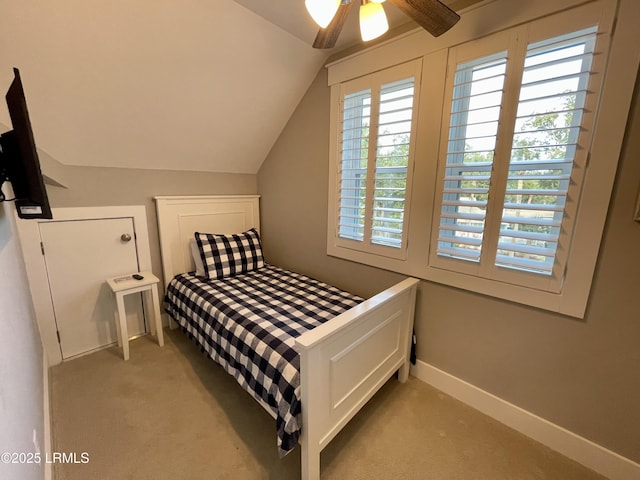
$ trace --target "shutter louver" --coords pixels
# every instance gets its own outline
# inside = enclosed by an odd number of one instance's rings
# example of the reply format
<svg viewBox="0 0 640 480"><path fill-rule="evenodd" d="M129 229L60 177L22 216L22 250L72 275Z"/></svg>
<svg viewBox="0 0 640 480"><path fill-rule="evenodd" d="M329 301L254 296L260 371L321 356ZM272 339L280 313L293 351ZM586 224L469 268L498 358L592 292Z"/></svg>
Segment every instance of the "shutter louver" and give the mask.
<svg viewBox="0 0 640 480"><path fill-rule="evenodd" d="M578 144L597 29L593 28L569 35L529 45L526 56L514 133L495 265L548 275L552 275L563 224L564 212L571 182L571 176Z"/></svg>

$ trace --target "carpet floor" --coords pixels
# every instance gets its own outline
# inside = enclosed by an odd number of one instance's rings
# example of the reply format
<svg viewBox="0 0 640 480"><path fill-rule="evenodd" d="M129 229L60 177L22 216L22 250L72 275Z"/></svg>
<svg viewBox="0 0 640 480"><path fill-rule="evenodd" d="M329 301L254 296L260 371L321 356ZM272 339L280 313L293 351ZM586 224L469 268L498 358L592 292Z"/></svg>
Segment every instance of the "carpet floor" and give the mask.
<svg viewBox="0 0 640 480"><path fill-rule="evenodd" d="M123 361L119 350L113 347L52 367L50 372L53 444L54 452L85 453L86 463L54 463L54 480L159 480L168 479L219 480L296 479L300 477L300 452L299 447L282 460L277 455L274 420L219 367L203 355L195 345L178 331L165 331L165 346L160 349L148 335L132 341L130 361ZM411 376L407 383L401 384L392 378L327 447L322 453L321 464L322 479L349 480L424 480L603 480L601 476L501 424Z"/></svg>

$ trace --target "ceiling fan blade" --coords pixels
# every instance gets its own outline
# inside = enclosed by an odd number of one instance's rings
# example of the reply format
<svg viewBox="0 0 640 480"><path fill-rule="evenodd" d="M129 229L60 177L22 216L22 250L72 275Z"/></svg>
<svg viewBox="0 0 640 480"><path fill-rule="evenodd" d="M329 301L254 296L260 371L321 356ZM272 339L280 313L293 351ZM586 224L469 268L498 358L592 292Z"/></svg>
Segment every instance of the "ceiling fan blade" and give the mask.
<svg viewBox="0 0 640 480"><path fill-rule="evenodd" d="M324 49L333 48L337 41L339 35L345 23L351 8L354 2L347 3L342 3L339 7L334 17L328 26L324 29L320 29L313 43L313 48Z"/></svg>
<svg viewBox="0 0 640 480"><path fill-rule="evenodd" d="M440 1L436 0L390 0L392 4L398 8L431 34L436 37L444 33L457 23L460 18L458 14Z"/></svg>

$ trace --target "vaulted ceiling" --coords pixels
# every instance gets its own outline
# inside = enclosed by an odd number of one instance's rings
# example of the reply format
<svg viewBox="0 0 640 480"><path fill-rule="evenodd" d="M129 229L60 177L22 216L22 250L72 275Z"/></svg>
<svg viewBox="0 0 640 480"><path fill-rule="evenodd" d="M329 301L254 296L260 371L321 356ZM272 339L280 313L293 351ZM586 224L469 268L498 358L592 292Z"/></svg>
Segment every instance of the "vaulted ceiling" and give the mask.
<svg viewBox="0 0 640 480"><path fill-rule="evenodd" d="M37 145L62 164L71 165L246 173L256 173L304 93L330 54L358 43L357 15L352 15L333 51L318 51L311 47L317 28L306 13L303 0L159 0L152 2L77 0L53 2L22 0L14 2L2 1L0 20L0 90L5 91L10 82L14 65L21 71ZM388 2L384 3L392 28L412 22ZM463 7L478 0L447 1L453 8ZM11 125L6 108L0 108L0 124Z"/></svg>

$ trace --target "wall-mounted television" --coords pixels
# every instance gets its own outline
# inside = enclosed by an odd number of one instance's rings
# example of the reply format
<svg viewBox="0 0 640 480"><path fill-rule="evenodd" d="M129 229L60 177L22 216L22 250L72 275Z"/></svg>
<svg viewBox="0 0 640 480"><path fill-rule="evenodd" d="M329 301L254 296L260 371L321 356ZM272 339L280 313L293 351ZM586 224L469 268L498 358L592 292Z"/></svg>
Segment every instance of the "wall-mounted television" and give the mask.
<svg viewBox="0 0 640 480"><path fill-rule="evenodd" d="M14 67L14 78L5 96L13 130L0 135L0 186L7 180L11 182L14 195L14 199L6 199L0 190L0 201L14 200L19 218L25 219L40 218L51 219L52 215L42 175L23 88L19 70Z"/></svg>

